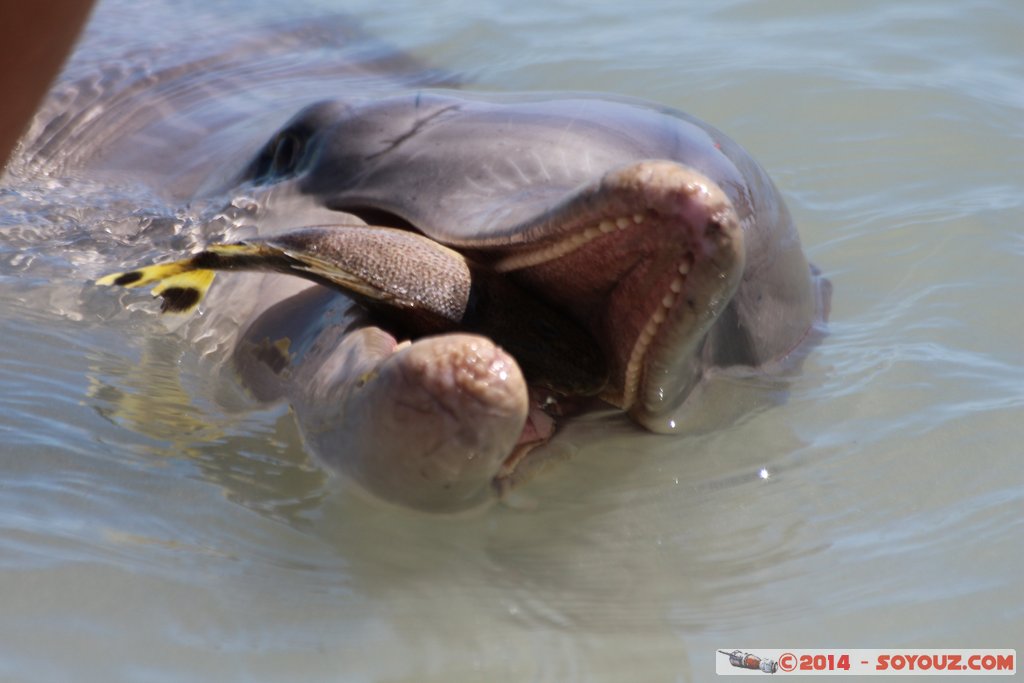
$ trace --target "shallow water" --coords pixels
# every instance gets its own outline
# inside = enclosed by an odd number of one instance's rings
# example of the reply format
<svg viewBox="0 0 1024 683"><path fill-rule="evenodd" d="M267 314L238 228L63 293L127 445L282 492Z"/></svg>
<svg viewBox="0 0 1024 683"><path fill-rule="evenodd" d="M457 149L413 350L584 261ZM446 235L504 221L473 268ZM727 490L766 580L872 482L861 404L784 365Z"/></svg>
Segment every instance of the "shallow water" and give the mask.
<svg viewBox="0 0 1024 683"><path fill-rule="evenodd" d="M140 296L125 314L116 298L85 281L105 271L103 255L150 257L154 238L183 248L201 208L169 206L155 198L53 177L0 189L0 482L0 680L678 681L711 679L716 648L1016 647L1024 635L1024 603L1019 596L1024 504L1024 324L1020 315L1024 250L1024 56L1019 47L1024 8L1015 2L797 2L476 3L356 0L345 6L371 34L484 90L604 90L662 101L715 123L751 151L770 170L796 217L808 254L835 285L830 335L809 358L785 405L753 411L733 426L698 435L658 438L612 415L594 415L567 428L560 447L576 457L528 486L514 504L459 518L415 515L368 502L308 459L285 407L252 409L228 400L206 361L177 335L166 333ZM87 46L96 61L124 41L215 43L220 33L330 11L333 3L246 3L245 13L199 8L190 14L157 3L107 7Z"/></svg>

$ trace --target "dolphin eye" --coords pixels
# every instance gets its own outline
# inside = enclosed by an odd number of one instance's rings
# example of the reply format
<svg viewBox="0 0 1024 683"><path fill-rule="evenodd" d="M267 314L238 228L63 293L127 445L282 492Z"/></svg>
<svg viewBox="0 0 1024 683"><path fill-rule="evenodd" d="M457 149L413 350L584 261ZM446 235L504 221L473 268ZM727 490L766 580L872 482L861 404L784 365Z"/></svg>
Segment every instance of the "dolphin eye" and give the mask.
<svg viewBox="0 0 1024 683"><path fill-rule="evenodd" d="M308 136L294 130L285 130L279 133L266 144L250 166L247 175L259 184L263 184L276 181L296 174L303 162L306 155Z"/></svg>

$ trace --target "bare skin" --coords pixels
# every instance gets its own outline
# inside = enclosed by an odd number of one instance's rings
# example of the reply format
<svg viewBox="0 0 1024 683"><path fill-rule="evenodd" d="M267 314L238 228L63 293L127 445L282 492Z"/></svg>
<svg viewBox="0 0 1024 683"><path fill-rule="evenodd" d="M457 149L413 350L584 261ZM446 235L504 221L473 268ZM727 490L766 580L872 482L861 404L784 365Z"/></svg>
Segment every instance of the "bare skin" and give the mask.
<svg viewBox="0 0 1024 683"><path fill-rule="evenodd" d="M4 166L14 146L24 131L69 53L93 5L92 0L47 0L41 1L15 0L5 2L3 19L0 23L0 86L4 104L0 109L0 169Z"/></svg>

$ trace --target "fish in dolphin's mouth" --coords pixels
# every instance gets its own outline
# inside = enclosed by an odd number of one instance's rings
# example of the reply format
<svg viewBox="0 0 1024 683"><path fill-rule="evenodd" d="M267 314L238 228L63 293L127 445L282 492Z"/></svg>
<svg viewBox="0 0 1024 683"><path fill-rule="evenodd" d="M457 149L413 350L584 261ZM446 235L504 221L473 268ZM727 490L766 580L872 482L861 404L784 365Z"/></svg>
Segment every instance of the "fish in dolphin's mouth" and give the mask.
<svg viewBox="0 0 1024 683"><path fill-rule="evenodd" d="M578 397L596 394L611 404L628 411L637 401L641 388L690 369L676 367L700 340L735 287L743 264L742 233L730 203L717 186L701 175L672 162L641 162L609 173L598 183L578 192L522 228L522 234L543 233L546 238L496 248L480 244L461 253L413 231L386 227L332 225L298 228L270 237L229 244L213 244L187 258L105 276L98 283L137 287L154 284L154 294L164 297L164 311L184 312L194 309L207 293L215 271L266 270L296 275L348 293L377 311L382 325L396 335L396 351L404 335L414 339L432 334L471 332L487 336L510 352L532 387L531 405L520 436L495 478L501 488L520 475L515 472L529 451L549 439L555 428L549 411L566 409ZM430 396L445 404L435 390Z"/></svg>

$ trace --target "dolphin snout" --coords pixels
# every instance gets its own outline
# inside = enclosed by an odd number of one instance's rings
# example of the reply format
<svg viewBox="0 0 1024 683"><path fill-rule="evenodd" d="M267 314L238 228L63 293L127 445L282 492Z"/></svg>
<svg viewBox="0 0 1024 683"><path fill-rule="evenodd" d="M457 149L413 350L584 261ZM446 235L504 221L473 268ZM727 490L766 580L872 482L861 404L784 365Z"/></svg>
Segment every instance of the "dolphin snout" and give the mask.
<svg viewBox="0 0 1024 683"><path fill-rule="evenodd" d="M376 360L365 345L358 353L338 349L348 358L338 363L324 363L322 381L334 386L316 401L323 407L328 394L332 415L322 415L317 425L305 423L306 439L321 458L344 472L372 494L398 504L424 510L455 511L476 506L495 497L492 484L505 458L513 451L523 431L529 405L527 384L515 360L488 338L469 334L451 334L425 338L398 347L385 356L383 348L375 346Z"/></svg>

